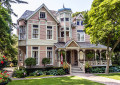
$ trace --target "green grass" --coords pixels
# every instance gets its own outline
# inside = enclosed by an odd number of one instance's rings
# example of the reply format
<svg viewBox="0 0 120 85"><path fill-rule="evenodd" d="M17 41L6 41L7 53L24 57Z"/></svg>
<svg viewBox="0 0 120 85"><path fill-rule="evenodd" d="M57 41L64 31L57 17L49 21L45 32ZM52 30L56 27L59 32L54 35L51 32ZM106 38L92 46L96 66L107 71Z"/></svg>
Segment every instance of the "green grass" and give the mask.
<svg viewBox="0 0 120 85"><path fill-rule="evenodd" d="M52 75L43 75L39 76L28 76L24 78L36 78L41 77L45 77L54 76Z"/></svg>
<svg viewBox="0 0 120 85"><path fill-rule="evenodd" d="M66 77L52 78L44 78L38 79L24 80L15 80L7 84L10 85L105 85L103 84L102 84L88 80L80 78L81 77L73 76L68 76L70 77Z"/></svg>
<svg viewBox="0 0 120 85"><path fill-rule="evenodd" d="M120 73L109 73L111 74L106 75L108 74L96 74L96 76L100 76L109 78L113 79L120 80Z"/></svg>

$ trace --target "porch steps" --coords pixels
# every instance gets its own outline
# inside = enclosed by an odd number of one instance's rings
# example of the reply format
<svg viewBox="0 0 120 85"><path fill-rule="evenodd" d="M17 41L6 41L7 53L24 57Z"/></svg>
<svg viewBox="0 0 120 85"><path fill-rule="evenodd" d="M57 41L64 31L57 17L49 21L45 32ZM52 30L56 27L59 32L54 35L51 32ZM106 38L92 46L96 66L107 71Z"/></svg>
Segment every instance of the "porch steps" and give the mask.
<svg viewBox="0 0 120 85"><path fill-rule="evenodd" d="M79 74L80 73L84 73L84 72L80 67L76 66L72 66L71 69L71 74L75 74L75 73Z"/></svg>

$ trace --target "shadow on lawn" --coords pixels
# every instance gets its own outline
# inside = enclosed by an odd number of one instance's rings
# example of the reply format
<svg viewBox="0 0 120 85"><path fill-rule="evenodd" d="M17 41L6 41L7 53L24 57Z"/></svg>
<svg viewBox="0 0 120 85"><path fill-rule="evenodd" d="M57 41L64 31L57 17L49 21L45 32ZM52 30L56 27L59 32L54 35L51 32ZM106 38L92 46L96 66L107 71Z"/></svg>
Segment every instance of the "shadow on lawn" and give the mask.
<svg viewBox="0 0 120 85"><path fill-rule="evenodd" d="M9 83L8 85L102 85L104 84L100 84L95 82L80 78L81 77L71 76L67 76L69 77L65 77L53 78L46 78L38 79L24 80L16 80Z"/></svg>

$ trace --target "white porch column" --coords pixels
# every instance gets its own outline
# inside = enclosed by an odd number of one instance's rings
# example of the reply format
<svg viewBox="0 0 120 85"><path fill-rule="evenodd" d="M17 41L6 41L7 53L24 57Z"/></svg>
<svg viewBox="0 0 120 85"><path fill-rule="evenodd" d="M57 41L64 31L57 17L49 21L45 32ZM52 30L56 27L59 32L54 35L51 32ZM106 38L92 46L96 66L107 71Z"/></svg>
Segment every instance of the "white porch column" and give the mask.
<svg viewBox="0 0 120 85"><path fill-rule="evenodd" d="M97 49L93 50L95 51L95 61L96 59L96 53Z"/></svg>
<svg viewBox="0 0 120 85"><path fill-rule="evenodd" d="M64 52L65 50L65 63L66 61L66 54L67 50L65 48Z"/></svg>
<svg viewBox="0 0 120 85"><path fill-rule="evenodd" d="M80 57L79 53L79 49L77 49L78 56L78 65L79 67L79 62L80 58L79 57Z"/></svg>
<svg viewBox="0 0 120 85"><path fill-rule="evenodd" d="M84 69L83 70L85 74L85 49L83 49L83 52L84 64L83 63Z"/></svg>
<svg viewBox="0 0 120 85"><path fill-rule="evenodd" d="M59 56L58 54L59 58L58 61L58 65L60 68L60 53L61 49L58 49L59 54L58 52Z"/></svg>
<svg viewBox="0 0 120 85"><path fill-rule="evenodd" d="M101 49L99 50L100 54L100 61L102 57L101 55L101 52L102 50Z"/></svg>

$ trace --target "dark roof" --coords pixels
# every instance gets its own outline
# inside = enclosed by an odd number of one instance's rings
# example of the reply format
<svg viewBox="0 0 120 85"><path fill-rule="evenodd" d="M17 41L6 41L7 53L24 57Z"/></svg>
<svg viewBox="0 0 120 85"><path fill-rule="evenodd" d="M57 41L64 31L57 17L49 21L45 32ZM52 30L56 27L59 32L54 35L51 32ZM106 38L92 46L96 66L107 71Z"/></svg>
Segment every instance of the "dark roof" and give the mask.
<svg viewBox="0 0 120 85"><path fill-rule="evenodd" d="M34 11L26 10L23 14L19 19L25 19L31 15Z"/></svg>
<svg viewBox="0 0 120 85"><path fill-rule="evenodd" d="M99 44L98 45L94 44L91 44L87 42L76 42L80 47L81 48L98 48L107 49L107 47L103 45ZM68 41L67 43L63 43L59 42L60 43L55 43L55 46L58 48L64 48L68 45Z"/></svg>
<svg viewBox="0 0 120 85"><path fill-rule="evenodd" d="M59 11L57 12L64 11L68 11L66 10L71 11L71 8L62 8L57 10Z"/></svg>
<svg viewBox="0 0 120 85"><path fill-rule="evenodd" d="M25 19L29 17L33 12L34 14L34 11L26 10L23 14L18 20ZM57 11L51 10L50 11L56 18L57 14Z"/></svg>

